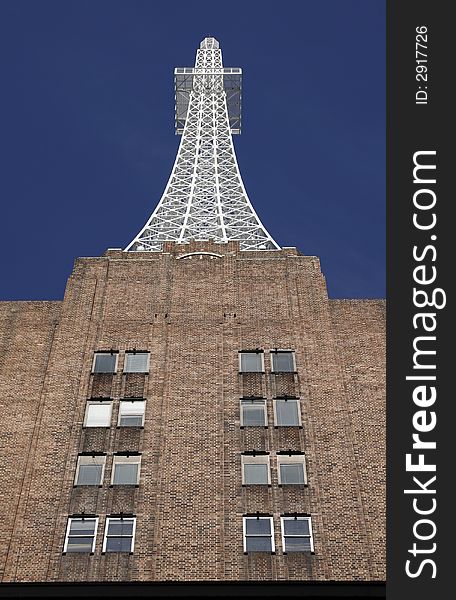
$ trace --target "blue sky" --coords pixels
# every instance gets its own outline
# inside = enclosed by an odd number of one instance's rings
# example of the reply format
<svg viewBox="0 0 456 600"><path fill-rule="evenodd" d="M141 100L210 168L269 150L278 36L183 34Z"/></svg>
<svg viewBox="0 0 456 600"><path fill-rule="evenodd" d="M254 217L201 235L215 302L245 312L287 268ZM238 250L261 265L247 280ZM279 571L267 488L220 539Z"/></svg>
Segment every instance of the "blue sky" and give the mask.
<svg viewBox="0 0 456 600"><path fill-rule="evenodd" d="M203 38L211 34L221 42L225 67L243 67L243 132L234 138L240 168L250 199L265 226L280 245L298 247L304 255L319 255L331 297L383 297L385 293L385 9L384 0L353 0L211 1L159 3L148 0L3 0L0 4L0 62L3 83L0 98L0 178L2 257L0 264L0 299L61 299L76 256L99 256L109 247L125 247L144 224L160 197L172 168L179 140L174 134L173 68L193 65L196 49Z"/></svg>

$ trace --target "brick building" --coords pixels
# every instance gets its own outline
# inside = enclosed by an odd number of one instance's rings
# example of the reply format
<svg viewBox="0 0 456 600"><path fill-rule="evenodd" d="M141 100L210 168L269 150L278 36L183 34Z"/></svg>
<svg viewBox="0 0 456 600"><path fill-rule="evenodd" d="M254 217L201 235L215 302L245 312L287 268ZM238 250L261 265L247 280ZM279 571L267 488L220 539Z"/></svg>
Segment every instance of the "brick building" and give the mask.
<svg viewBox="0 0 456 600"><path fill-rule="evenodd" d="M190 234L188 239L160 239L160 247L148 252L136 239L134 251L108 250L103 257L77 259L62 302L0 302L0 396L2 404L0 503L3 515L0 557L2 582L136 582L231 581L382 582L385 578L385 383L384 379L385 307L382 300L329 300L317 257L302 256L296 248L246 248L242 237L207 241Z"/></svg>

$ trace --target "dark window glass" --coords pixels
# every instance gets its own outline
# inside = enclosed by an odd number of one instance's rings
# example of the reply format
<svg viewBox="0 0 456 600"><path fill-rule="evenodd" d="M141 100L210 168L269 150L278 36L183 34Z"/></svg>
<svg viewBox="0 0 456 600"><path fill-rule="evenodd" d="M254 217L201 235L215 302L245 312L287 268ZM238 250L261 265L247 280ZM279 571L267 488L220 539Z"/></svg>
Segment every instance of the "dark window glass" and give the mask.
<svg viewBox="0 0 456 600"><path fill-rule="evenodd" d="M105 549L106 552L131 552L133 547L134 518L127 518L121 519L113 518L109 518L107 525Z"/></svg>
<svg viewBox="0 0 456 600"><path fill-rule="evenodd" d="M115 463L113 485L136 485L138 480L138 473L139 463Z"/></svg>
<svg viewBox="0 0 456 600"><path fill-rule="evenodd" d="M271 524L269 518L259 518L254 517L246 519L246 535L271 535Z"/></svg>
<svg viewBox="0 0 456 600"><path fill-rule="evenodd" d="M106 552L130 552L131 550L132 538L124 537L108 537L106 543Z"/></svg>
<svg viewBox="0 0 456 600"><path fill-rule="evenodd" d="M273 372L294 372L295 369L293 357L293 352L273 352L271 353L273 368Z"/></svg>
<svg viewBox="0 0 456 600"><path fill-rule="evenodd" d="M289 537L285 536L285 552L311 552L311 544L310 537Z"/></svg>
<svg viewBox="0 0 456 600"><path fill-rule="evenodd" d="M95 354L95 362L93 372L96 373L114 373L116 366L116 360L117 356L114 354Z"/></svg>
<svg viewBox="0 0 456 600"><path fill-rule="evenodd" d="M284 525L284 531L285 535L310 535L310 530L309 523L308 519L284 519L283 523Z"/></svg>
<svg viewBox="0 0 456 600"><path fill-rule="evenodd" d="M312 552L312 547L311 530L310 519L303 517L294 519L286 518L282 519L284 542L284 552Z"/></svg>
<svg viewBox="0 0 456 600"><path fill-rule="evenodd" d="M276 417L276 424L279 426L299 426L299 409L298 400L275 399Z"/></svg>
<svg viewBox="0 0 456 600"><path fill-rule="evenodd" d="M262 359L262 353L250 352L241 352L241 364L240 368L241 372L263 372Z"/></svg>
<svg viewBox="0 0 456 600"><path fill-rule="evenodd" d="M272 552L273 548L272 540L271 521L269 518L257 518L254 517L245 519L245 551L250 552L261 551Z"/></svg>
<svg viewBox="0 0 456 600"><path fill-rule="evenodd" d="M244 463L244 484L268 484L268 464L248 464Z"/></svg>
<svg viewBox="0 0 456 600"><path fill-rule="evenodd" d="M243 426L265 426L265 401L261 400L257 400L253 401L249 400L241 400L242 422Z"/></svg>
<svg viewBox="0 0 456 600"><path fill-rule="evenodd" d="M108 536L112 535L115 536L123 536L121 535L132 536L133 534L133 521L128 519L118 519L116 520L110 519L108 527Z"/></svg>
<svg viewBox="0 0 456 600"><path fill-rule="evenodd" d="M280 479L282 485L291 484L304 484L304 471L303 464L289 463L291 464L280 464Z"/></svg>
<svg viewBox="0 0 456 600"><path fill-rule="evenodd" d="M85 464L79 466L77 485L100 485L102 477L103 466L100 464L89 465Z"/></svg>
<svg viewBox="0 0 456 600"><path fill-rule="evenodd" d="M246 537L246 552L258 551L262 551L271 552L272 550L272 544L271 537Z"/></svg>

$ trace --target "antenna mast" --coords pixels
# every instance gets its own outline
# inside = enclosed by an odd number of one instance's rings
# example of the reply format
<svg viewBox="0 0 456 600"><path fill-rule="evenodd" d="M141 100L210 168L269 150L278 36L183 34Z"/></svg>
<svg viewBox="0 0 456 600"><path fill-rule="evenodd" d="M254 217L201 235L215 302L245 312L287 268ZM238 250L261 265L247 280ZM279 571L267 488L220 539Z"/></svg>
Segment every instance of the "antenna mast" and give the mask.
<svg viewBox="0 0 456 600"><path fill-rule="evenodd" d="M202 41L196 55L195 68L175 68L175 104L176 134L183 134L171 175L161 199L144 227L124 251L161 251L163 242L170 241L185 243L191 240L213 240L220 243L237 240L242 250L272 250L280 248L262 224L250 202L239 171L231 134L239 134L241 129L241 82L242 70L238 68L223 68L221 51L218 41L211 36Z"/></svg>

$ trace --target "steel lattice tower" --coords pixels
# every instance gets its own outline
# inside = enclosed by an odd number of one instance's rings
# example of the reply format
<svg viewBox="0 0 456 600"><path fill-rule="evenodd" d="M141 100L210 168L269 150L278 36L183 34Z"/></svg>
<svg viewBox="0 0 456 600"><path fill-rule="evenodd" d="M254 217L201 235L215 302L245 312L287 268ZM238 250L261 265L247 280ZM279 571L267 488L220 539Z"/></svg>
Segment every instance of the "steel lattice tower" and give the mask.
<svg viewBox="0 0 456 600"><path fill-rule="evenodd" d="M222 243L234 240L240 242L241 250L269 250L280 248L262 224L250 202L239 171L231 135L240 133L241 110L241 80L242 70L238 68L223 68L221 49L216 38L208 37L202 41L196 55L195 68L175 68L176 134L183 134L171 175L159 203L144 227L125 250L130 251L161 251L163 241L185 243L191 240L212 240Z"/></svg>

